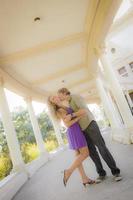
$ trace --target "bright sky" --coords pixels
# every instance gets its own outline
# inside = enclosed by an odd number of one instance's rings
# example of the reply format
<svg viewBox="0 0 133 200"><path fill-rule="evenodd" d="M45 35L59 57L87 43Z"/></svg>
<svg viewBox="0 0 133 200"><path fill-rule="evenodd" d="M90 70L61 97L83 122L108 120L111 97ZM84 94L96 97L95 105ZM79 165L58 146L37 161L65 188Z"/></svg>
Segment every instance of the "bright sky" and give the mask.
<svg viewBox="0 0 133 200"><path fill-rule="evenodd" d="M13 111L14 108L20 106L22 106L26 108L26 104L22 97L21 97L18 95L6 89L5 90L5 91L9 107L10 111ZM33 101L32 104L34 108L35 114L39 114L40 113L45 109L47 111L46 105L44 104Z"/></svg>
<svg viewBox="0 0 133 200"><path fill-rule="evenodd" d="M103 115L98 105L96 104L89 104L88 107L94 116L97 121L102 120L103 120Z"/></svg>
<svg viewBox="0 0 133 200"><path fill-rule="evenodd" d="M21 97L14 93L6 89L5 90L5 91L9 107L10 111L11 111L15 110L13 109L20 106L22 106L26 108L26 104L22 97ZM97 120L101 120L102 118L102 116L99 108L98 105L94 104L89 104L88 106L92 113L93 113ZM34 108L35 114L39 114L40 113L45 109L46 113L47 112L47 108L45 104L40 103L33 101L32 104Z"/></svg>

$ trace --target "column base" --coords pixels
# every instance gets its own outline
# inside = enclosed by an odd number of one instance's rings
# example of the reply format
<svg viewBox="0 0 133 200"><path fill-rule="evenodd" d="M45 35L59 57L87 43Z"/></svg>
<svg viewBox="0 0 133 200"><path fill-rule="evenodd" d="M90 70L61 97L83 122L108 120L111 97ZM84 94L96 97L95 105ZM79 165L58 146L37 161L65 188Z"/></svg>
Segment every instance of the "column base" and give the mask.
<svg viewBox="0 0 133 200"><path fill-rule="evenodd" d="M22 163L22 164L14 166L10 173L10 174L22 172L25 173L29 178L29 173L26 168L24 163Z"/></svg>
<svg viewBox="0 0 133 200"><path fill-rule="evenodd" d="M128 128L122 127L118 128L112 128L111 133L112 131L112 140L116 141L123 144L131 144L131 136L129 131Z"/></svg>
<svg viewBox="0 0 133 200"><path fill-rule="evenodd" d="M130 134L130 138L132 145L133 143L133 127L129 128L128 129L128 130Z"/></svg>
<svg viewBox="0 0 133 200"><path fill-rule="evenodd" d="M39 157L44 161L44 163L48 161L49 159L49 154L46 150L46 152L41 152Z"/></svg>
<svg viewBox="0 0 133 200"><path fill-rule="evenodd" d="M62 144L57 148L60 149L64 150L65 148L65 144L64 143Z"/></svg>

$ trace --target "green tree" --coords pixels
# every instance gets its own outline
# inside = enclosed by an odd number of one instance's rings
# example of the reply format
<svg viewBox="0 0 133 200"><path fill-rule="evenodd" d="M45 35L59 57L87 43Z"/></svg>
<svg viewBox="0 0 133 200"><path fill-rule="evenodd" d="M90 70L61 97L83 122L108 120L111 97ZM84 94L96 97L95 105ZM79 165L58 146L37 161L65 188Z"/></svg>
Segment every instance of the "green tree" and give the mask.
<svg viewBox="0 0 133 200"><path fill-rule="evenodd" d="M51 121L49 117L45 111L44 111L37 116L38 120L38 123L43 137L44 141L50 138L51 134L53 133L55 136L54 131L54 129Z"/></svg>
<svg viewBox="0 0 133 200"><path fill-rule="evenodd" d="M30 119L29 114L26 108L20 106L16 108L15 108L11 114L12 118L19 142L22 155L24 162L26 163L30 162L39 156L39 152L34 135L33 130ZM41 112L37 117L40 128L47 151L51 151L58 147L58 143L55 134L53 126L49 117L45 111ZM2 179L9 174L12 168L12 163L10 157L9 151L6 138L2 121L0 119L0 151L1 149L0 156L0 179ZM63 136L65 136L65 132L63 128L62 132Z"/></svg>
<svg viewBox="0 0 133 200"><path fill-rule="evenodd" d="M17 112L16 110L12 112L12 117L15 128L17 135L20 145L24 143L24 142L35 143L36 143L36 141L34 135L33 130L30 119L28 111L24 108L20 106L20 107L17 108Z"/></svg>

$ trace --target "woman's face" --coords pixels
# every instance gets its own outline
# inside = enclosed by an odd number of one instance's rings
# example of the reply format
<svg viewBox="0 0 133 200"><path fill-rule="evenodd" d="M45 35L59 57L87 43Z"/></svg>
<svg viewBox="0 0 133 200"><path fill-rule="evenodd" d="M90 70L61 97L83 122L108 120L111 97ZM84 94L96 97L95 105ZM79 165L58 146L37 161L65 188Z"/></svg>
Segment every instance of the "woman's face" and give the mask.
<svg viewBox="0 0 133 200"><path fill-rule="evenodd" d="M57 105L61 103L60 98L57 96L51 96L50 98L50 102Z"/></svg>

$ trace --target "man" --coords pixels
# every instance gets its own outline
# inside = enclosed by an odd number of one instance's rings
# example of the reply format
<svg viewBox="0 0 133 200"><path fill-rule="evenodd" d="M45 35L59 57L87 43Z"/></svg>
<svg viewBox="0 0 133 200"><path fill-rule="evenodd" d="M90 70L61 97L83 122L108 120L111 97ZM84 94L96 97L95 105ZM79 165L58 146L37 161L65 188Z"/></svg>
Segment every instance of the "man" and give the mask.
<svg viewBox="0 0 133 200"><path fill-rule="evenodd" d="M87 115L80 119L79 122L81 128L84 133L88 146L90 152L90 156L94 163L95 163L96 169L99 175L99 176L96 181L98 183L102 182L106 177L106 172L103 168L99 155L96 148L97 147L102 157L108 166L110 168L113 175L115 181L119 181L123 179L122 178L120 175L120 170L121 169L117 168L116 163L113 157L106 146L105 142L102 136L98 126L92 114L85 103L83 98L79 95L75 95L70 93L70 92L67 88L63 88L58 90L58 95L59 97L62 101L67 100L69 101L70 105L74 112L78 111L80 109L84 109L87 111Z"/></svg>

